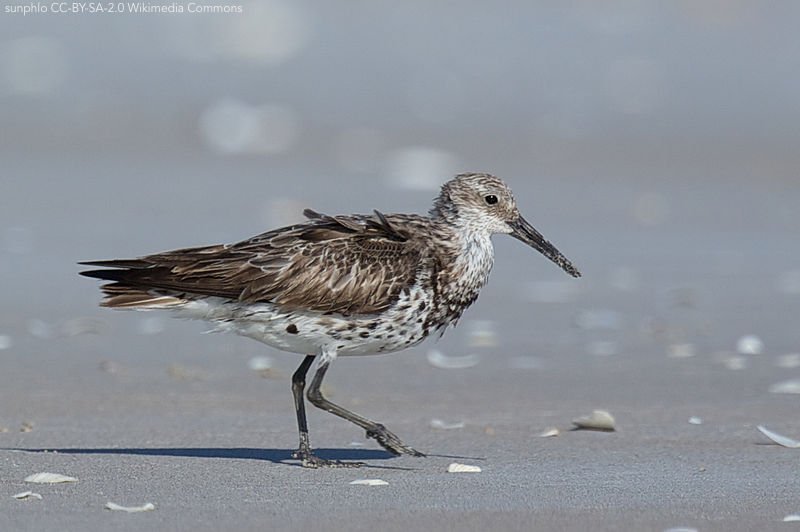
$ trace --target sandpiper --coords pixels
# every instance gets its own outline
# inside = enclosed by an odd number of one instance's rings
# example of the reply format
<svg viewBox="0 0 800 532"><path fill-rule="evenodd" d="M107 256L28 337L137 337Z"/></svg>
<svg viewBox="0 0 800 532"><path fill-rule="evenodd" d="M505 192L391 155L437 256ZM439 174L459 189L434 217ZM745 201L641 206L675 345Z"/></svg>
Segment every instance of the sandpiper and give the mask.
<svg viewBox="0 0 800 532"><path fill-rule="evenodd" d="M542 253L573 277L581 276L576 267L521 216L509 187L500 179L487 173L466 173L445 183L427 216L413 214L325 215L306 209L307 222L264 233L235 244L185 248L127 260L92 261L80 263L105 268L80 272L84 275L112 282L101 286L106 298L100 305L115 309L168 310L178 317L211 321L219 329L250 337L281 350L307 355L291 378L299 435L299 446L292 456L309 468L358 466L362 463L325 460L313 454L306 421L304 395L306 375L315 359L318 364L306 396L313 405L354 423L392 454L425 455L406 445L385 427L327 400L320 391L324 376L337 356L378 354L399 351L420 343L432 333L443 334L475 300L487 280L494 261L492 234L508 233Z"/></svg>

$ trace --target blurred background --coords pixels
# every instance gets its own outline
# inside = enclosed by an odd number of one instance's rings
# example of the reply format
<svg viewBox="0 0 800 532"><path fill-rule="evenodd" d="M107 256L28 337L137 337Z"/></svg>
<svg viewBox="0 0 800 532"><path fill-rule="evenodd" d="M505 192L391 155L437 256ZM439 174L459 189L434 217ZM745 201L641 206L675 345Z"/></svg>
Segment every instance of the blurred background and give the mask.
<svg viewBox="0 0 800 532"><path fill-rule="evenodd" d="M432 371L427 365L471 365L511 377L508 397L526 400L534 387L625 409L632 405L630 382L640 382L635 400L676 407L689 401L743 398L763 399L779 377L797 377L800 353L800 178L800 39L796 33L800 4L737 1L625 2L318 2L269 0L242 3L243 14L0 14L0 374L6 390L25 390L37 401L20 407L33 419L45 404L55 416L66 408L49 388L56 380L72 386L109 378L108 392L126 384L129 398L153 382L211 392L250 376L247 368L276 370L286 378L299 360L244 339L196 335L205 326L171 321L164 315L114 313L97 308L97 283L77 276L79 260L130 257L183 246L235 241L298 219L304 206L329 213L426 211L442 182L460 171L490 171L510 182L523 213L584 272L577 282L513 239L496 238L497 262L491 282L462 325L436 345L420 346L409 355L341 363L376 375L364 392L400 398L405 390L386 386L390 371L408 376L417 394L450 385L453 394L435 400L465 405L480 374ZM489 416L506 407L500 399L471 413ZM272 387L291 416L286 381ZM476 356L453 363L446 356Z"/></svg>

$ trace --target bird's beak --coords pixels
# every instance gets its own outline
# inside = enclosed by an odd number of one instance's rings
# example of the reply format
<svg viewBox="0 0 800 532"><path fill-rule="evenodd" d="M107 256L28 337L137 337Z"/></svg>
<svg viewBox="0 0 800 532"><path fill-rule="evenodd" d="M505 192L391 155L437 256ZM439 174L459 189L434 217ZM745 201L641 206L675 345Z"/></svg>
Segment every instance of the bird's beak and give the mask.
<svg viewBox="0 0 800 532"><path fill-rule="evenodd" d="M557 248L548 241L532 226L521 216L514 222L507 223L512 229L511 235L521 241L537 250L563 269L567 273L576 278L581 276L580 272L576 269L570 261L559 252Z"/></svg>

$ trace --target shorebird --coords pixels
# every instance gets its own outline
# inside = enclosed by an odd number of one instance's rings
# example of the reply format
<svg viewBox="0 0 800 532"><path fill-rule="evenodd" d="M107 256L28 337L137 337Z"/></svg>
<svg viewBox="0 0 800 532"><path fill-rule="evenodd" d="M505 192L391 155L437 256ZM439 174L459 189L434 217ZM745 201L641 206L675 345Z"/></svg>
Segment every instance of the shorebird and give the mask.
<svg viewBox="0 0 800 532"><path fill-rule="evenodd" d="M306 397L314 406L343 418L366 430L366 435L395 455L425 456L404 443L384 426L328 401L321 392L322 381L336 356L365 355L400 351L420 343L432 333L443 334L477 298L488 277L494 261L492 234L509 234L537 250L575 278L581 275L572 263L522 217L509 187L499 178L485 173L462 173L444 184L427 216L414 214L326 215L305 209L308 221L261 234L235 244L185 248L132 259L81 262L104 269L82 271L82 275L111 282L102 286L105 298L100 305L114 309L168 310L178 317L214 322L217 329L250 337L278 349L306 355L291 379L299 436L299 448L291 455L305 467L346 467L364 464L321 459L312 452L303 400L307 374L315 359L318 363Z"/></svg>

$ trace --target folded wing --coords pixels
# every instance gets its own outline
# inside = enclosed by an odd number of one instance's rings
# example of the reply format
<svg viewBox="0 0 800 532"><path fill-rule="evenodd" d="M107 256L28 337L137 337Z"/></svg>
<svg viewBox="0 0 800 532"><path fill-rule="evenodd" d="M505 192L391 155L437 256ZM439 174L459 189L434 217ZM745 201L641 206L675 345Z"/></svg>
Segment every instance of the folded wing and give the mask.
<svg viewBox="0 0 800 532"><path fill-rule="evenodd" d="M411 241L383 215L376 212L375 216L332 216L306 211L309 222L266 233L236 244L181 249L130 260L117 260L82 263L105 268L80 272L86 276L113 281L102 287L107 297L102 305L119 308L164 308L182 303L197 296L216 296L247 303L272 303L285 310L305 310L351 314L369 314L383 311L396 302L402 291L414 285L423 252L419 241Z"/></svg>

